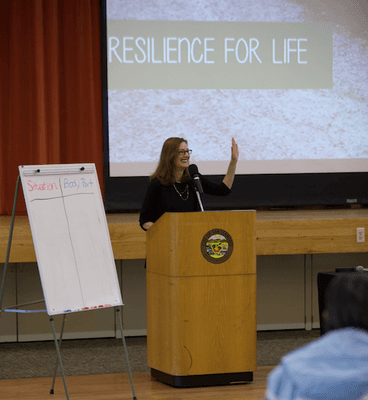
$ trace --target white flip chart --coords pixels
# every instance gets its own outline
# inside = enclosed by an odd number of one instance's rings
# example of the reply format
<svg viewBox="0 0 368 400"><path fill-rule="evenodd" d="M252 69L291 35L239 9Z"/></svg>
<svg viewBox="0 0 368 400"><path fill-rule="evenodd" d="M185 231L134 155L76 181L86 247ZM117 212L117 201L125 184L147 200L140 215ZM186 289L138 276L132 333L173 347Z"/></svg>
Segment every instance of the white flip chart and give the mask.
<svg viewBox="0 0 368 400"><path fill-rule="evenodd" d="M19 169L37 260L47 311L51 315L123 305L112 248L95 165L90 164L20 166Z"/></svg>

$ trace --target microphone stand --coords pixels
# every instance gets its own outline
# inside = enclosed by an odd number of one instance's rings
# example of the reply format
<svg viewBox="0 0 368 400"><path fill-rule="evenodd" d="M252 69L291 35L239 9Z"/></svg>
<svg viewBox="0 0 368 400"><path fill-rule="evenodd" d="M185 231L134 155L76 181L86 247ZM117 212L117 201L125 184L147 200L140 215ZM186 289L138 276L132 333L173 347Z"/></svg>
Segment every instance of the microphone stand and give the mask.
<svg viewBox="0 0 368 400"><path fill-rule="evenodd" d="M204 210L200 194L196 186L195 189L195 190L199 204L202 212L204 212Z"/></svg>

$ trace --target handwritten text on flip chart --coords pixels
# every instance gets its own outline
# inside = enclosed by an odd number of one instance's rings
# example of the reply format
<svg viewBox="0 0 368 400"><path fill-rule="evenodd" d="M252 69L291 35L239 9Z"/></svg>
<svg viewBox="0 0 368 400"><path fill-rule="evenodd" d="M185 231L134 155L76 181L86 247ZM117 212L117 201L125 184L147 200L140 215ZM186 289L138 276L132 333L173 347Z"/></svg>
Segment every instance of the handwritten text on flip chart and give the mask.
<svg viewBox="0 0 368 400"><path fill-rule="evenodd" d="M87 174L83 175L72 175L65 177L52 177L38 176L27 179L27 185L26 187L31 200L43 200L59 198L66 196L81 194L92 194L95 188L95 181Z"/></svg>

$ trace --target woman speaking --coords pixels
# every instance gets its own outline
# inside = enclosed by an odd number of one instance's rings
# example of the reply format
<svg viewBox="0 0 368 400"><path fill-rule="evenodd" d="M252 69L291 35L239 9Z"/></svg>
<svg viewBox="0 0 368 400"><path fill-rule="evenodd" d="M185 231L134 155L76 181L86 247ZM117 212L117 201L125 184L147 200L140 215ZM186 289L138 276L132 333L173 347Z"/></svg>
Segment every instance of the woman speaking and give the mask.
<svg viewBox="0 0 368 400"><path fill-rule="evenodd" d="M140 215L140 225L142 229L147 230L166 212L185 212L200 211L200 206L195 191L189 171L189 163L191 151L188 147L188 143L185 139L177 137L173 137L166 140L163 145L158 166L156 170L151 177ZM219 196L224 196L229 194L234 180L237 161L239 156L238 147L234 139L232 139L231 154L231 158L227 172L223 180L220 184L215 183L200 175L200 177L204 193Z"/></svg>

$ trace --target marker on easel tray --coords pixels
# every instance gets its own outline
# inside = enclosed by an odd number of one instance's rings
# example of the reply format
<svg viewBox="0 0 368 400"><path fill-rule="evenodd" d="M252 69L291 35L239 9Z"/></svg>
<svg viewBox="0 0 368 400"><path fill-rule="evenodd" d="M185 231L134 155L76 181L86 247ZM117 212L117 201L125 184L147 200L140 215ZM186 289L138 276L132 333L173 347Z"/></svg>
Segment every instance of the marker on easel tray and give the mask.
<svg viewBox="0 0 368 400"><path fill-rule="evenodd" d="M64 313L69 313L73 311L69 309L68 310L64 310Z"/></svg>
<svg viewBox="0 0 368 400"><path fill-rule="evenodd" d="M112 307L112 305L110 304L105 304L104 307Z"/></svg>

